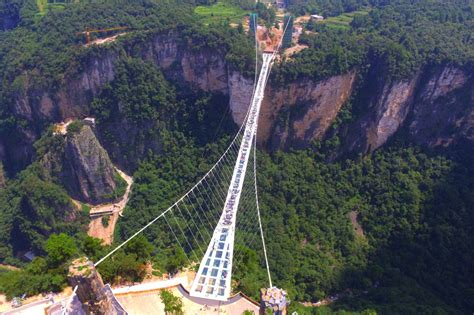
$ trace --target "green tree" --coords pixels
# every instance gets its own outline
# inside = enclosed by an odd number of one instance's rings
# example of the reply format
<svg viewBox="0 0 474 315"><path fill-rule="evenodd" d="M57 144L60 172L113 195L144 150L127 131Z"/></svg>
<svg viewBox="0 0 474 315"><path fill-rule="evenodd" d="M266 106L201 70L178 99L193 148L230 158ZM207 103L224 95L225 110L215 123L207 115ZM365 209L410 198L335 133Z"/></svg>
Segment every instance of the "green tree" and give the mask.
<svg viewBox="0 0 474 315"><path fill-rule="evenodd" d="M137 259L143 262L144 262L150 258L154 249L153 245L147 240L144 236L140 235L131 240L130 242L126 244L124 251L129 254L130 253L137 255Z"/></svg>
<svg viewBox="0 0 474 315"><path fill-rule="evenodd" d="M184 314L183 309L183 305L182 300L178 297L172 294L170 291L166 290L161 290L160 295L161 299L165 307L164 310L166 315L182 315Z"/></svg>
<svg viewBox="0 0 474 315"><path fill-rule="evenodd" d="M96 238L86 235L81 244L81 249L84 254L89 258L93 260L95 260L99 259L102 255L104 251L104 246L102 245L103 241L100 239Z"/></svg>
<svg viewBox="0 0 474 315"><path fill-rule="evenodd" d="M78 253L78 249L75 242L73 238L63 233L58 234L52 234L48 239L46 243L44 248L47 254L47 258L49 263L54 266L57 266L65 262L74 256Z"/></svg>

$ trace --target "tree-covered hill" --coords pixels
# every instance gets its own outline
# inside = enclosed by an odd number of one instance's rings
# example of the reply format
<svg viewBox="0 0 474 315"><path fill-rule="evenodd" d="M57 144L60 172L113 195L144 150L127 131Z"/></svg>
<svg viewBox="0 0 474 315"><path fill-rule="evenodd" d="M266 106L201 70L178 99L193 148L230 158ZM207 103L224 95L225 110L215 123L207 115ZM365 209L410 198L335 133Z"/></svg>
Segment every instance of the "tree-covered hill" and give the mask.
<svg viewBox="0 0 474 315"><path fill-rule="evenodd" d="M347 28L334 28L329 24L317 22L309 22L305 27L312 32L300 36L300 42L309 46L284 65L276 77L280 76L282 81L299 77L322 78L346 72L354 67L365 68L374 64L384 69L390 79L406 78L418 71L424 66L432 67L439 64L456 64L461 66L468 65L472 70L474 55L474 4L464 1L425 1L383 1L379 4L375 3L368 7L368 14L358 14L357 12ZM339 9L328 10L326 14L333 15L353 11L361 6L353 3L359 2L363 5L368 5L367 1L315 1L308 2L323 7L331 3ZM308 12L315 12L310 8Z"/></svg>

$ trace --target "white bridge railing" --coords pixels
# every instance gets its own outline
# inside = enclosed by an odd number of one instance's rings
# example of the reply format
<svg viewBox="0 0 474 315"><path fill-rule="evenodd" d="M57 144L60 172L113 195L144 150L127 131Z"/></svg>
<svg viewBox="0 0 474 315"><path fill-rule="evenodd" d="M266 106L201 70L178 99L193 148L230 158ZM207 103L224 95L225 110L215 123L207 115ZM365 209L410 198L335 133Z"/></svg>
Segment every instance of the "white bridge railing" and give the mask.
<svg viewBox="0 0 474 315"><path fill-rule="evenodd" d="M264 94L265 88L274 57L274 53L263 53L263 62L255 92L251 104L247 121L235 164L231 181L228 189L223 211L201 263L197 274L193 282L190 294L191 296L225 301L229 298L231 292L231 275L232 271L235 233L237 212L240 200L250 154L256 134L260 109Z"/></svg>

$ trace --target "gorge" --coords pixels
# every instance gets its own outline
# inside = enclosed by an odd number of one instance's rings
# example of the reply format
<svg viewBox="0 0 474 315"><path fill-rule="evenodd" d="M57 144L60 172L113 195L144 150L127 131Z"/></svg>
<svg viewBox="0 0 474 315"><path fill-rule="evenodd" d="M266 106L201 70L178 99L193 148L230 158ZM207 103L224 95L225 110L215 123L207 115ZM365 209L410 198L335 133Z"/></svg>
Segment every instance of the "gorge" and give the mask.
<svg viewBox="0 0 474 315"><path fill-rule="evenodd" d="M6 0L0 8L0 262L20 269L0 269L0 292L9 298L65 289L68 263L83 255L96 262L152 220L203 177L226 149L244 119L253 92L255 56L253 37L249 35L249 15L257 11L259 30L269 41L280 32L285 13L295 15L291 47L295 54L276 56L260 111L256 156L258 195L273 282L288 292L291 310L303 314L471 314L474 307L473 239L474 169L474 93L473 6L461 0L384 1L374 0L291 0L284 13L266 5L225 0L212 3L148 0L47 3L41 8L33 0ZM192 269L196 254L177 245L165 222L159 221L97 268L105 282L115 287ZM260 242L249 246L238 246L243 258L233 271L234 289L258 300L260 288L267 286ZM184 226L182 241L193 232L180 216L172 225ZM91 212L104 208L113 215L91 218ZM101 32L90 34L92 45L83 34L92 28ZM244 238L259 235L242 229ZM314 13L325 19L313 20ZM260 52L268 48L260 43Z"/></svg>

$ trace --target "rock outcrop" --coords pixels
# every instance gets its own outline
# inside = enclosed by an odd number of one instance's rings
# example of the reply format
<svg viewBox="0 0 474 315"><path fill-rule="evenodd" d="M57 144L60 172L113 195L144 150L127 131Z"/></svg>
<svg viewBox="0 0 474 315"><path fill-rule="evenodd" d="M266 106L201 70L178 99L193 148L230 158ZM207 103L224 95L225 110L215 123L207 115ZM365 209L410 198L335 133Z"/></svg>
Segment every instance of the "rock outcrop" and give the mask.
<svg viewBox="0 0 474 315"><path fill-rule="evenodd" d="M4 164L0 163L0 189L5 188L6 186L6 181L4 172L3 165Z"/></svg>
<svg viewBox="0 0 474 315"><path fill-rule="evenodd" d="M342 151L366 153L382 146L401 129L406 129L410 139L419 144L432 146L447 145L461 139L473 139L473 78L472 71L449 65L424 68L410 78L393 82L386 78L383 68L379 69L373 66L368 75L360 73L356 69L351 72L317 81L306 79L300 79L280 85L269 84L263 101L258 134L260 144L273 150L305 147L316 139L324 139L344 104L349 100L358 108L351 124L339 134L342 141ZM168 78L177 83L228 96L230 111L235 122L241 125L249 104L253 87L253 78L248 78L230 68L226 63L223 54L216 50L190 48L173 32L153 36L149 41L127 42L119 49L105 48L85 59L81 73L67 74L57 90L40 90L30 83L27 73L22 76L23 87L14 93L13 112L15 116L30 123L16 131L15 142L0 138L0 156L9 170L16 168L20 169L29 163L34 153L32 146L46 124L82 116L90 112L90 103L104 85L115 78L117 58L126 54L152 62L162 69ZM154 141L151 149L160 149L161 143ZM125 133L133 135L133 126L130 126ZM144 147L142 152L137 152L138 157L150 148ZM119 158L120 154L116 152L113 159Z"/></svg>
<svg viewBox="0 0 474 315"><path fill-rule="evenodd" d="M465 69L449 66L439 66L432 70L423 69L408 79L393 81L379 79L385 77L382 69L373 69L373 76L359 77L357 80L368 80L363 84L356 84L356 71L315 82L311 80L300 80L281 86L268 85L260 116L258 136L259 142L272 150L305 147L315 140L324 139L330 127L335 120L344 103L351 99L362 108L351 124L347 126L340 136L345 137L341 152L368 153L382 146L401 129L408 129L407 136L417 144L431 146L448 145L460 139L474 140L474 115L473 78ZM235 122L241 125L249 104L253 86L253 80L244 78L238 73L229 73L229 106Z"/></svg>
<svg viewBox="0 0 474 315"><path fill-rule="evenodd" d="M244 120L249 106L251 101L253 91L254 83L254 78L247 78L243 77L240 73L236 72L231 72L228 78L229 96L229 106L234 122L241 125Z"/></svg>
<svg viewBox="0 0 474 315"><path fill-rule="evenodd" d="M387 142L389 138L395 134L399 128L403 125L412 105L416 87L418 80L418 74L409 80L403 80L387 83L381 82L382 84L377 89L377 82L366 82L365 86L361 87L361 90L372 89L365 93L369 95L367 99L359 100L359 103L367 101L366 108L356 121L352 123L349 128L349 133L345 136L346 140L346 146L344 150L350 152L360 152L364 153L372 151L378 148Z"/></svg>
<svg viewBox="0 0 474 315"><path fill-rule="evenodd" d="M70 314L86 314L109 315L125 315L127 313L116 300L109 285L104 285L102 278L92 262L85 257L81 257L73 261L69 267L68 280L69 284L74 288L76 288L76 294L73 298L72 302L73 310L70 310ZM75 300L77 297L77 303Z"/></svg>
<svg viewBox="0 0 474 315"><path fill-rule="evenodd" d="M405 120L409 110L409 105L412 101L416 83L416 77L411 80L398 82L390 87L386 86L377 105L376 119L373 122L373 130L370 131L375 135L374 139L369 141L369 146L374 149L381 146L398 130Z"/></svg>
<svg viewBox="0 0 474 315"><path fill-rule="evenodd" d="M348 99L351 94L356 73L349 73L344 75L335 76L319 82L304 80L290 84L285 88L271 89L264 101L260 120L261 124L260 141L270 141L269 145L273 149L283 149L291 147L303 147L315 139L322 139L333 122L342 106Z"/></svg>
<svg viewBox="0 0 474 315"><path fill-rule="evenodd" d="M426 83L421 86L418 97L414 103L413 113L408 128L411 139L417 143L432 146L446 146L458 141L465 139L470 141L474 141L474 77L468 73L459 68L447 66L434 69L427 74Z"/></svg>
<svg viewBox="0 0 474 315"><path fill-rule="evenodd" d="M78 199L94 204L110 201L113 199L113 195L118 186L117 173L107 153L100 144L89 126L82 126L80 131L76 133L69 133L65 144L62 178L64 185L72 196Z"/></svg>
<svg viewBox="0 0 474 315"><path fill-rule="evenodd" d="M64 135L60 134L52 135L55 145L49 147L47 152L41 157L40 163L46 171L47 170L52 180L59 181L57 182L67 189L69 195L75 199L92 204L97 204L114 200L120 197L116 194L124 184L114 167L107 152L100 144L90 126L78 124L77 130L69 131Z"/></svg>
<svg viewBox="0 0 474 315"><path fill-rule="evenodd" d="M43 126L48 124L81 117L90 113L90 105L94 97L96 97L103 86L114 79L116 71L116 62L120 54L126 54L152 62L164 70L169 78L177 82L185 83L206 91L228 94L228 73L224 58L219 52L204 49L197 51L190 51L185 44L181 42L175 33L170 33L155 36L148 42L138 44L132 43L123 46L125 51L119 52L113 49L103 49L100 54L91 54L91 58L85 58L80 73L72 70L68 71L57 89L46 90L37 87L26 73L21 76L21 88L13 93L12 113L18 118L29 122L28 127L20 128L15 132L20 141L4 144L7 148L3 153L0 149L0 158L16 171L27 165L34 155L33 144L40 136Z"/></svg>

